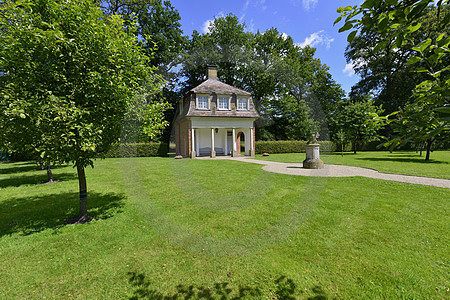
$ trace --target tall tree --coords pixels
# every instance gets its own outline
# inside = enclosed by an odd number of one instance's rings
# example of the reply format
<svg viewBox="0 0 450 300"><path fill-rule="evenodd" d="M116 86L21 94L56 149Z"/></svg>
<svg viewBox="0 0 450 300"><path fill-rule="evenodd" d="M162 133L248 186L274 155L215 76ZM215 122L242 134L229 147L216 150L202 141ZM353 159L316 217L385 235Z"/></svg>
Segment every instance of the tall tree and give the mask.
<svg viewBox="0 0 450 300"><path fill-rule="evenodd" d="M31 125L16 127L15 135L4 136L10 142L17 135L29 135L41 141L35 149L43 160L66 162L72 162L77 169L80 199L80 212L77 221L82 222L88 220L87 211L87 190L85 168L94 163L94 159L100 154L108 151L112 144L118 140L126 111L136 91L143 87L154 93L161 81L154 73L154 69L147 65L148 58L143 52L135 36L124 29L123 20L117 16L106 17L98 6L89 0L45 0L33 1L29 0L17 1L12 0L1 2L0 27L0 88L0 123L2 128L21 123Z"/></svg>
<svg viewBox="0 0 450 300"><path fill-rule="evenodd" d="M180 54L184 49L187 39L183 34L180 22L181 18L177 9L167 0L105 0L100 2L104 11L108 14L116 14L121 15L124 20L124 25L132 28L134 33L139 37L148 56L150 65L158 67L158 72L165 75L165 77L169 75L169 71L174 67Z"/></svg>
<svg viewBox="0 0 450 300"><path fill-rule="evenodd" d="M166 81L161 93L155 96L150 97L146 97L146 105L139 105L133 110L137 119L144 121L141 117L145 115L160 115L156 108L164 109L164 120L173 120L175 113L174 109L181 94L177 86L178 82L177 73L174 68L180 61L180 56L185 50L187 43L187 37L183 35L180 22L181 18L177 9L167 0L107 0L105 1L97 1L102 5L102 9L108 14L117 14L121 16L124 21L124 26L136 25L135 35L137 36L150 59L148 61L149 65L153 66L158 68L156 72L164 77ZM158 129L158 134L152 135L145 134L149 127L141 122L140 130L136 133L139 141L158 140L164 140L168 141L170 138L170 127L164 126L162 136ZM131 133L135 127L128 126L128 132ZM142 111L137 111L138 106ZM170 123L166 121L166 126ZM134 123L130 120L129 124Z"/></svg>
<svg viewBox="0 0 450 300"><path fill-rule="evenodd" d="M314 57L315 49L310 47L302 48L294 44L292 38L279 32L275 27L263 32L252 33L245 30L245 24L240 23L237 17L231 14L224 17L216 18L210 25L208 33L202 34L194 31L187 52L183 57L183 67L180 74L187 79L184 84L185 91L200 83L205 79L204 72L206 65L213 63L219 66L219 79L226 83L242 88L251 92L257 108L260 113L261 117L256 124L256 135L258 139L307 139L318 123L322 126L324 117L319 117L322 103L331 102L341 98L343 94L332 80L327 67ZM330 97L334 92L340 95ZM319 81L327 84L320 86Z"/></svg>
<svg viewBox="0 0 450 300"><path fill-rule="evenodd" d="M339 106L332 120L335 134L333 137L334 140L339 140L342 144L342 136L344 136L347 141L351 141L353 152L356 154L359 147L365 143L379 140L380 137L379 132L384 125L384 121L377 118L378 115L382 113L381 109L373 104L371 100L366 98L361 101L349 101L349 100L340 102Z"/></svg>
<svg viewBox="0 0 450 300"><path fill-rule="evenodd" d="M375 48L379 43L385 40L386 37L374 30L364 30L349 43L346 50L346 56L348 61L353 63L355 72L362 78L352 89L352 94L375 94L374 100L377 105L382 104L388 114L397 111L410 102L413 95L413 91L415 86L428 78L427 74L414 72L415 66L407 63L410 58L415 55L412 44L408 42L403 43L397 47L395 43L396 39L391 37L386 44L386 48ZM432 7L420 19L421 27L411 35L411 41L422 41L430 37L438 38L439 32L438 8ZM441 10L441 17L448 13L448 7ZM443 63L448 65L450 61L443 61Z"/></svg>
<svg viewBox="0 0 450 300"><path fill-rule="evenodd" d="M448 106L450 95L450 68L448 64L450 51L449 47L450 43L449 31L450 15L447 7L449 0L385 0L381 1L365 0L361 5L342 7L338 9L339 16L335 23L344 19L346 23L338 30L341 32L354 29L348 36L348 41L352 42L355 36L373 32L378 36L378 42L372 52L382 51L387 49L394 52L404 48L413 54L408 57L401 58L401 62L409 66L411 71L423 74L421 82L417 84L412 95L411 104L416 108L420 108L423 113L439 110L448 115L440 119L439 128L435 128L430 131L423 131L427 138L434 138L450 130L450 126L448 122L450 114ZM432 29L427 29L427 23L423 21L433 11L437 16ZM398 139L405 140L409 138L408 130L402 130L397 138L391 141L391 145L398 145ZM412 126L411 120L424 121L412 116L407 123L399 119L395 121L406 126ZM393 113L392 115L404 117L408 112L416 114L416 109L404 109L402 114ZM432 128L439 123L430 124L426 128ZM434 122L432 117L429 122ZM429 159L429 153L425 158Z"/></svg>

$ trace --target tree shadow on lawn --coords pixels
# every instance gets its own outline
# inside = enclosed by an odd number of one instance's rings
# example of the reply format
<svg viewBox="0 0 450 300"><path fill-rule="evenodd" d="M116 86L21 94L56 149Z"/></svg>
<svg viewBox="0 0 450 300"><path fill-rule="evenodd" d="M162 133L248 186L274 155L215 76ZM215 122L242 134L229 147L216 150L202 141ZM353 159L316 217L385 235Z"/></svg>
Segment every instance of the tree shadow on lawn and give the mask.
<svg viewBox="0 0 450 300"><path fill-rule="evenodd" d="M129 282L134 289L133 294L129 299L133 300L140 299L156 299L160 300L179 299L234 299L263 298L267 297L260 288L248 286L235 286L231 283L227 282L214 283L211 287L198 286L181 284L176 287L176 292L172 294L164 294L151 287L150 281L146 279L144 273L128 272ZM281 275L274 282L275 289L269 291L272 299L277 299L294 300L300 297L310 300L322 300L329 299L321 287L316 286L311 289L313 295L308 297L303 290L298 289L293 280Z"/></svg>
<svg viewBox="0 0 450 300"><path fill-rule="evenodd" d="M15 162L1 162L0 165L0 174L10 174L27 172L32 171L41 171L45 173L47 171L45 170L41 170L39 166L34 162L23 162L19 163ZM60 168L66 167L68 165L54 165L56 166L51 166L51 169L54 170Z"/></svg>
<svg viewBox="0 0 450 300"><path fill-rule="evenodd" d="M79 211L79 193L59 193L57 194L44 195L19 198L12 198L4 201L0 201L0 238L5 235L19 233L23 235L28 235L48 229L52 229L57 230L65 225L65 220L75 217ZM111 193L101 193L89 192L88 199L89 216L95 219L107 219L122 211L125 197L123 194Z"/></svg>
<svg viewBox="0 0 450 300"><path fill-rule="evenodd" d="M396 161L394 162L414 163L435 164L448 164L448 162L442 161L431 160L426 162L424 157L410 158L402 157L394 156L396 157L376 158L364 157L360 157L356 158L357 160L376 161L391 162Z"/></svg>
<svg viewBox="0 0 450 300"><path fill-rule="evenodd" d="M38 175L20 176L16 176L4 179L0 179L0 188L17 187L22 185L26 185L41 184L47 182L47 175L43 170L43 174ZM76 174L72 173L61 173L53 175L53 180L56 182L66 181L78 179L77 178Z"/></svg>
<svg viewBox="0 0 450 300"><path fill-rule="evenodd" d="M342 152L329 152L321 151L320 154L325 156L354 156L359 154L360 153L354 154L353 152L349 153L351 152L344 152L343 155L340 153ZM303 155L306 153L300 153L298 154L303 154Z"/></svg>

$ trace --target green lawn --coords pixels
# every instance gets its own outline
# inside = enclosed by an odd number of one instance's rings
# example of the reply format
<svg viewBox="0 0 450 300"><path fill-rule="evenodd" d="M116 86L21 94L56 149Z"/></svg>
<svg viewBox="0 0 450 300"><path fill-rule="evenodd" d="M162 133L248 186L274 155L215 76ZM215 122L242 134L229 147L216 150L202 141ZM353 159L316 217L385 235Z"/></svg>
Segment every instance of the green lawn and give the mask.
<svg viewBox="0 0 450 300"><path fill-rule="evenodd" d="M260 165L220 160L176 160L168 158L137 158L97 160L95 168L87 171L91 213L97 219L85 225L64 225L64 220L75 215L78 208L76 171L71 167L55 168L54 173L58 183L49 185L37 184L46 178L45 171L37 171L33 163L0 163L0 299L20 298L111 299L125 298L170 299L230 299L234 297L249 299L449 299L449 257L448 248L450 232L449 207L450 194L448 189L406 184L365 178L311 178L270 173L260 170ZM379 161L378 165L389 165L384 161Z"/></svg>
<svg viewBox="0 0 450 300"><path fill-rule="evenodd" d="M321 153L321 158L325 164L329 164L348 165L369 168L377 170L381 172L402 174L450 179L450 151L435 151L431 153L431 158L428 162L424 160L424 156L420 156L419 153L408 151L396 152L378 151L376 152L359 152L356 154L346 152L343 156L339 153ZM257 155L256 159L282 162L295 163L302 162L305 158L305 153L288 153L286 154L272 154L266 158L261 155Z"/></svg>

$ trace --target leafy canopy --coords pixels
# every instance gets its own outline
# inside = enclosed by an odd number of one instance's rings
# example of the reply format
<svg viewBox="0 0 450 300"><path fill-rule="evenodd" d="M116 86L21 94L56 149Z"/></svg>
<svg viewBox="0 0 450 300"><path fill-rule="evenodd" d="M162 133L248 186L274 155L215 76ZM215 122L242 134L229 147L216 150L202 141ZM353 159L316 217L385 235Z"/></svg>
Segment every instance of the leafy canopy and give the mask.
<svg viewBox="0 0 450 300"><path fill-rule="evenodd" d="M141 87L155 94L160 83L160 78L154 74L155 69L148 66L148 60L132 31L132 25L125 31L123 20L117 16L105 16L99 7L89 0L63 0L11 1L1 2L0 27L0 112L0 128L9 128L6 135L2 136L3 144L12 149L28 144L37 152L42 159L50 161L72 162L81 167L93 164L93 159L110 148L119 138L125 114L133 96ZM27 136L31 138L18 142L16 136Z"/></svg>

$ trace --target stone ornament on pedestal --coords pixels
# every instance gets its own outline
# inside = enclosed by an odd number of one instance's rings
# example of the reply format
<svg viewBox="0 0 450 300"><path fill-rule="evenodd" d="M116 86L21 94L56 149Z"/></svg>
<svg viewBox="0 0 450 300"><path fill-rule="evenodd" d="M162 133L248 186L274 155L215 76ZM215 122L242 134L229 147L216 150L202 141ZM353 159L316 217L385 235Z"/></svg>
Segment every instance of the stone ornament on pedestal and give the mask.
<svg viewBox="0 0 450 300"><path fill-rule="evenodd" d="M320 169L324 167L324 164L322 160L320 160L320 146L317 142L317 138L319 137L319 133L317 133L312 135L312 142L311 144L307 144L306 151L306 158L303 162L303 168L312 169Z"/></svg>
<svg viewBox="0 0 450 300"><path fill-rule="evenodd" d="M324 167L324 164L322 160L320 160L320 150L319 152L320 145L318 144L308 144L306 147L306 158L303 162L303 168L312 169L320 169Z"/></svg>

